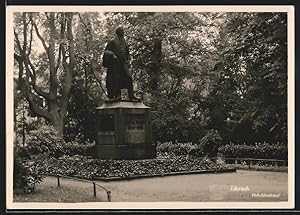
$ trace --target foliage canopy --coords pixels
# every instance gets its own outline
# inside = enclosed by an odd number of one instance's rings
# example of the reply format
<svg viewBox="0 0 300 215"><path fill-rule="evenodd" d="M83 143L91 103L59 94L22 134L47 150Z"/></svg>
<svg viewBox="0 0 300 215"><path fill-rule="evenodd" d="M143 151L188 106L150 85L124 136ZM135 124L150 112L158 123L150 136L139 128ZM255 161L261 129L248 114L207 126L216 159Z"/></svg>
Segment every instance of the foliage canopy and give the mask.
<svg viewBox="0 0 300 215"><path fill-rule="evenodd" d="M121 25L125 27L125 35L130 47L131 61L131 70L135 83L135 88L147 105L151 106L154 141L177 141L199 143L209 130L214 129L219 132L224 143L252 143L265 141L287 143L287 13L161 13L157 12L145 13L68 13L59 12L55 13L14 13L16 94L16 115L21 115L20 100L25 98L33 117L43 118L55 128L68 141L78 138L85 140L94 138L94 110L105 98L105 73L101 60L106 42L113 37L115 27ZM230 122L226 123L226 118L230 118Z"/></svg>

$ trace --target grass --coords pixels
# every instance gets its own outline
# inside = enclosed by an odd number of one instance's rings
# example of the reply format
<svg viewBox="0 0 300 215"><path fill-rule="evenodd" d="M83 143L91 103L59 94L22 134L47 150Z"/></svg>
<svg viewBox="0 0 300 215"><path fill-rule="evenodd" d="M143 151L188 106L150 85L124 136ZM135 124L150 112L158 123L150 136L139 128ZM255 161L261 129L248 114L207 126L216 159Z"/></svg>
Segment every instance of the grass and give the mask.
<svg viewBox="0 0 300 215"><path fill-rule="evenodd" d="M61 179L60 186L59 188L56 181L53 177L46 177L41 184L36 185L36 189L33 193L26 194L21 190L15 190L14 193L13 198L15 202L52 202L65 203L88 202L103 202L107 201L106 192L98 188L97 189L97 195L98 196L94 197L93 192L93 186L92 184L70 180L65 179Z"/></svg>
<svg viewBox="0 0 300 215"><path fill-rule="evenodd" d="M281 172L248 171L240 170L235 173L213 174L199 174L161 177L124 181L102 182L96 182L98 183L111 191L112 202L157 202L176 201L199 202L223 201L230 202L246 202L283 201L288 201L288 174ZM38 187L37 192L27 195L23 194L14 200L20 202L93 202L97 201L102 202L106 201L107 197L104 191L97 188L97 199L94 199L91 184L76 181L68 179L61 179L61 187L57 187L57 182L56 177L46 177L42 184ZM275 198L253 198L251 195L252 192L259 193L279 193L281 197ZM234 192L230 191L232 185L236 185L242 187L249 186L250 192Z"/></svg>

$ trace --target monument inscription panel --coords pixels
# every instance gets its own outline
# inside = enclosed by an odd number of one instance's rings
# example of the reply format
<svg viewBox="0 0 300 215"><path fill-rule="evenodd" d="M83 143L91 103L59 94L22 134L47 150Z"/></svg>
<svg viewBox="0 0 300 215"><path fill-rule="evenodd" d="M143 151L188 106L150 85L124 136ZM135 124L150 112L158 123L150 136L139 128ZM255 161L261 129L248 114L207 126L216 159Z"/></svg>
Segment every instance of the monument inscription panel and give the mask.
<svg viewBox="0 0 300 215"><path fill-rule="evenodd" d="M127 125L126 134L127 138L126 139L128 144L141 144L145 142L145 115L143 114L128 114L128 118Z"/></svg>
<svg viewBox="0 0 300 215"><path fill-rule="evenodd" d="M144 114L129 114L128 116L129 120L128 118L127 129L128 131L139 130L144 130L145 128L145 118Z"/></svg>

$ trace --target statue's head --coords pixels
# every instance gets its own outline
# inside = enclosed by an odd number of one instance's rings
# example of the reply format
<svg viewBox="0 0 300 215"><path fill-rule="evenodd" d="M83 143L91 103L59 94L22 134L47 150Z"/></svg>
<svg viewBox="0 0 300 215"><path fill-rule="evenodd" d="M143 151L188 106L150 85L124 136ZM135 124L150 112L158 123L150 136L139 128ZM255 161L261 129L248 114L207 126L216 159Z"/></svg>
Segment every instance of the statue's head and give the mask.
<svg viewBox="0 0 300 215"><path fill-rule="evenodd" d="M124 28L122 26L118 26L115 30L115 33L119 36L124 36Z"/></svg>

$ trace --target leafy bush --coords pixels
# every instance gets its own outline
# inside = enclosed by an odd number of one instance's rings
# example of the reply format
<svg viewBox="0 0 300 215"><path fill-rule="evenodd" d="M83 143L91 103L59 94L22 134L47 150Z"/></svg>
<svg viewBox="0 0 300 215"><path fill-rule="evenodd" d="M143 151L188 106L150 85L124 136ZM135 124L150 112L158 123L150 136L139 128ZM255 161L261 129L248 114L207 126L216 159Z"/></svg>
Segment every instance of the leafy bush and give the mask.
<svg viewBox="0 0 300 215"><path fill-rule="evenodd" d="M264 143L255 143L254 145L238 144L239 145L232 143L219 147L219 150L218 148L219 153L228 158L247 158L268 159L272 159L287 160L288 152L287 145L282 143L270 144L266 142L262 142Z"/></svg>
<svg viewBox="0 0 300 215"><path fill-rule="evenodd" d="M222 139L218 131L214 130L211 130L207 132L207 133L199 142L199 144L194 144L190 142L186 143L182 143L177 141L174 142L170 141L171 142L158 143L157 148L158 155L159 154L167 154L179 156L180 155L201 156L205 156L214 157L218 154L218 149L222 143Z"/></svg>
<svg viewBox="0 0 300 215"><path fill-rule="evenodd" d="M95 151L95 144L94 142L92 143L87 142L83 144L76 141L72 141L74 142L70 142L63 145L63 148L65 152L65 155L74 156L74 155L89 156L93 156Z"/></svg>
<svg viewBox="0 0 300 215"><path fill-rule="evenodd" d="M57 158L65 154L65 150L63 146L66 144L62 137L57 136L57 132L53 127L44 125L45 126L43 126L37 130L32 130L29 134L27 139L26 140L26 149L30 155L35 155L42 154L46 156L52 156Z"/></svg>
<svg viewBox="0 0 300 215"><path fill-rule="evenodd" d="M31 157L30 153L29 152L27 147L24 147L16 146L14 149L16 153L20 159L30 159Z"/></svg>
<svg viewBox="0 0 300 215"><path fill-rule="evenodd" d="M43 179L43 177L37 169L36 170L34 166L29 166L24 163L20 158L16 158L15 160L14 158L14 165L13 176L14 174L13 183L14 189L23 189L24 192L27 193L33 192L36 184L41 182Z"/></svg>
<svg viewBox="0 0 300 215"><path fill-rule="evenodd" d="M219 133L218 131L211 129L213 130L208 131L206 135L199 141L199 146L202 150L204 154L210 157L212 157L216 156L218 152L218 148L219 148L222 142L222 138Z"/></svg>
<svg viewBox="0 0 300 215"><path fill-rule="evenodd" d="M95 150L94 151L95 142L91 143L87 141L82 143L78 138L71 142L65 142L63 138L58 136L56 131L53 127L47 126L42 126L39 130L35 130L31 131L26 141L26 147L24 148L21 147L19 150L19 154L24 158L30 159L31 155L35 155L44 154L42 155L58 158L64 155L68 155L73 156L73 155L92 156Z"/></svg>
<svg viewBox="0 0 300 215"><path fill-rule="evenodd" d="M177 156L183 155L198 156L202 156L203 154L202 148L197 145L198 144L188 143L182 143L175 141L175 143L171 142L159 143L157 145L157 151L159 155L162 154L176 155Z"/></svg>

